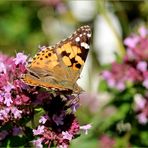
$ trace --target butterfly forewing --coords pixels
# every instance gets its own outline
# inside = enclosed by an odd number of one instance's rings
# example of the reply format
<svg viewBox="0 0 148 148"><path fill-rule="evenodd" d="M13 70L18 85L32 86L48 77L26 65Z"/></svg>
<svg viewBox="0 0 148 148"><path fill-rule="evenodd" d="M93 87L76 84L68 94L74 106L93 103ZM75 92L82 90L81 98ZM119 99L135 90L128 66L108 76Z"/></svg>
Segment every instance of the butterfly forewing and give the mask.
<svg viewBox="0 0 148 148"><path fill-rule="evenodd" d="M64 41L62 41L56 45L57 51L62 57L63 61L64 62L66 66L73 68L73 70L81 70L79 69L83 66L85 61L90 47L90 43L91 31L89 26L82 26L76 31L68 38Z"/></svg>
<svg viewBox="0 0 148 148"><path fill-rule="evenodd" d="M27 67L28 71L26 75L23 76L23 81L31 85L40 86L48 88L58 88L64 90L68 89L72 90L74 85L75 85L77 80L79 77L88 53L90 45L91 31L90 27L88 26L83 26L76 30L69 38L68 38L58 43L54 46L46 48L45 48L41 51L35 55L35 56L31 62L29 62Z"/></svg>
<svg viewBox="0 0 148 148"><path fill-rule="evenodd" d="M67 68L66 68L69 72L69 76L73 81L74 82L78 79L84 64L89 50L90 46L91 30L89 26L83 26L76 30L69 38L68 38L64 41L62 41L56 45L56 48L58 53L62 58L63 63L65 64Z"/></svg>

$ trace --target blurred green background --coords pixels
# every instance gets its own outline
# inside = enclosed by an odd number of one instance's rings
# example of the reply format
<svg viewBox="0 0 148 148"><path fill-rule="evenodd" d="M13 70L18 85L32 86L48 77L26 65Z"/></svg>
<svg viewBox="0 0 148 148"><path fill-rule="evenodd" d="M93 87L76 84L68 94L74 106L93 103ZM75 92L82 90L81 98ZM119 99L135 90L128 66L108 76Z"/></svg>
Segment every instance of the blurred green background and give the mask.
<svg viewBox="0 0 148 148"><path fill-rule="evenodd" d="M120 60L126 51L122 40L132 32L136 31L139 26L143 25L147 26L148 12L148 2L143 0L138 1L102 0L64 0L44 0L30 1L22 0L12 1L0 0L0 52L5 54L14 56L18 52L23 52L32 57L38 50L38 46L47 46L52 45L67 37L80 26L85 25L90 25L92 29L93 33L90 52L85 69L82 74L82 79L80 83L85 90L87 90L88 94L82 97L81 106L77 113L77 116L81 124L92 123L93 128L90 130L88 135L84 135L74 140L71 146L72 148L79 147L84 148L99 147L99 135L105 133L106 131L99 128L98 124L104 124L104 129L109 123L102 122L102 118L109 116L110 111L103 111L100 113L102 107L108 100L106 94L99 92L98 88L99 82L99 72L103 67L105 65L110 63L116 59L117 54ZM118 143L124 143L128 136L124 139L117 138Z"/></svg>
<svg viewBox="0 0 148 148"><path fill-rule="evenodd" d="M11 0L10 1L0 0L0 32L1 36L0 41L0 49L3 53L14 55L16 51L24 51L30 54L35 53L39 45L51 45L66 37L78 27L87 24L91 26L95 33L95 24L99 15L103 16L106 20L108 19L110 27L112 26L112 19L106 17L108 13L115 16L119 20L122 34L122 37L124 37L134 28L142 23L147 20L148 7L147 2L142 0L138 1L129 1L111 0L113 1L107 0L103 1L99 0L88 1L74 0L67 1L59 0L43 0L33 1L19 0L15 1ZM116 33L116 28L114 30Z"/></svg>

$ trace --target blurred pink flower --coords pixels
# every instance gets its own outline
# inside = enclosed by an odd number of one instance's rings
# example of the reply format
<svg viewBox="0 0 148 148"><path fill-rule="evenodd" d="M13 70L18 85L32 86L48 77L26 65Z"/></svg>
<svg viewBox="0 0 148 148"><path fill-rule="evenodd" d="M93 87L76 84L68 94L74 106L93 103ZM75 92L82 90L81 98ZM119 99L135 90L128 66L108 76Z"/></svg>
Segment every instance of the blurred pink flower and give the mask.
<svg viewBox="0 0 148 148"><path fill-rule="evenodd" d="M137 90L137 86L142 88L139 92L139 88L138 90L138 94L142 90L141 94L137 95L134 96L134 106L133 108L136 114L135 118L138 119L139 123L144 124L148 123L148 111L147 107L148 103L148 96L147 92L148 86L148 31L145 27L141 27L139 30L139 34L135 34L129 37L124 40L124 44L127 46L127 50L126 54L122 63L118 63L116 62L112 63L111 68L109 71L103 71L102 75L104 79L107 83L110 88L115 88L118 90L122 91L126 89L128 90L131 86L135 89L135 92ZM144 86L145 88L142 87Z"/></svg>
<svg viewBox="0 0 148 148"><path fill-rule="evenodd" d="M16 58L12 59L14 60L16 65L20 64L24 64L26 62L27 58L27 56L22 53L17 53Z"/></svg>
<svg viewBox="0 0 148 148"><path fill-rule="evenodd" d="M148 53L148 40L147 36L148 34L148 30L145 28L143 27L139 29L140 35L137 35L135 34L129 37L124 40L124 43L127 47L127 52L124 58L124 61L121 63L120 64L116 62L112 63L112 66L110 71L104 71L102 74L102 75L106 81L109 87L114 88L115 88L118 90L122 91L127 88L126 87L129 82L133 84L135 83L139 83L140 81L144 87L148 88L148 74L145 73L148 73L147 65Z"/></svg>
<svg viewBox="0 0 148 148"><path fill-rule="evenodd" d="M134 35L130 37L128 37L124 40L124 44L130 48L135 48L137 44L139 41L139 37Z"/></svg>
<svg viewBox="0 0 148 148"><path fill-rule="evenodd" d="M44 133L44 128L46 127L42 125L42 126L39 125L36 130L35 128L33 131L34 136L35 135L40 135Z"/></svg>
<svg viewBox="0 0 148 148"><path fill-rule="evenodd" d="M23 112L15 107L11 107L11 112L14 116L15 119L23 117L22 116L21 114L23 114L21 113Z"/></svg>
<svg viewBox="0 0 148 148"><path fill-rule="evenodd" d="M10 108L4 108L2 109L1 107L0 112L0 120L2 120L4 122L8 121L9 116Z"/></svg>
<svg viewBox="0 0 148 148"><path fill-rule="evenodd" d="M107 135L105 134L101 136L99 140L100 142L99 141L100 145L99 143L99 148L114 148L115 140Z"/></svg>
<svg viewBox="0 0 148 148"><path fill-rule="evenodd" d="M68 148L68 145L62 144L64 145L60 145L56 148Z"/></svg>
<svg viewBox="0 0 148 148"><path fill-rule="evenodd" d="M147 63L144 61L140 61L139 63L138 61L137 68L137 69L143 72L147 70Z"/></svg>
<svg viewBox="0 0 148 148"><path fill-rule="evenodd" d="M146 96L142 96L141 94L137 94L137 96L136 94L134 98L135 104L134 109L136 112L136 116L139 122L139 123L144 124L146 124L148 121L148 107L147 109L148 101L148 97Z"/></svg>
<svg viewBox="0 0 148 148"><path fill-rule="evenodd" d="M107 80L111 78L112 75L110 71L106 70L102 72L102 76L105 77L103 78Z"/></svg>
<svg viewBox="0 0 148 148"><path fill-rule="evenodd" d="M0 140L6 139L5 138L8 134L9 133L5 130L4 130L0 132Z"/></svg>
<svg viewBox="0 0 148 148"><path fill-rule="evenodd" d="M147 50L148 44L148 40L147 36L148 34L148 30L146 28L142 27L141 29L140 27L139 33L140 31L140 35L135 35L131 37L126 38L124 42L127 47L128 47L128 51L126 57L127 62L129 60L133 60L133 59L137 61L143 61L148 59L148 54ZM132 54L132 59L131 57Z"/></svg>
<svg viewBox="0 0 148 148"><path fill-rule="evenodd" d="M143 109L145 107L146 103L146 99L140 94L136 94L134 97L135 104L135 108L136 110Z"/></svg>
<svg viewBox="0 0 148 148"><path fill-rule="evenodd" d="M45 46L40 46L39 44L38 49L39 47L39 51L45 50L47 47Z"/></svg>
<svg viewBox="0 0 148 148"><path fill-rule="evenodd" d="M116 84L116 88L121 91L125 89L125 84L123 82L119 82Z"/></svg>
<svg viewBox="0 0 148 148"><path fill-rule="evenodd" d="M5 93L4 98L4 103L6 106L10 106L13 102L11 96L11 94L9 93Z"/></svg>
<svg viewBox="0 0 148 148"><path fill-rule="evenodd" d="M144 124L146 124L148 122L148 118L147 117L144 113L141 113L137 115L137 116L139 123Z"/></svg>
<svg viewBox="0 0 148 148"><path fill-rule="evenodd" d="M12 135L15 136L17 136L23 133L23 132L21 127L15 127L17 126L13 127Z"/></svg>
<svg viewBox="0 0 148 148"><path fill-rule="evenodd" d="M55 9L56 9L57 12L61 14L65 13L67 9L67 6L65 4L63 0L39 0L42 4L51 6L52 7Z"/></svg>
<svg viewBox="0 0 148 148"><path fill-rule="evenodd" d="M83 130L86 135L88 134L88 130L93 127L90 125L92 124L88 124L86 125L80 126L80 129Z"/></svg>
<svg viewBox="0 0 148 148"><path fill-rule="evenodd" d="M63 132L65 131L62 132L63 138L64 139L66 139L70 141L72 140L73 135L71 134L67 131Z"/></svg>
<svg viewBox="0 0 148 148"><path fill-rule="evenodd" d="M148 78L144 80L142 84L144 87L148 89Z"/></svg>
<svg viewBox="0 0 148 148"><path fill-rule="evenodd" d="M141 37L145 38L148 34L148 30L143 26L139 28L139 32Z"/></svg>
<svg viewBox="0 0 148 148"><path fill-rule="evenodd" d="M48 118L48 116L41 116L40 120L39 118L39 123L45 124Z"/></svg>
<svg viewBox="0 0 148 148"><path fill-rule="evenodd" d="M63 125L64 124L63 120L65 115L65 113L63 112L59 115L54 114L52 118L54 122L55 122L57 126L59 125Z"/></svg>
<svg viewBox="0 0 148 148"><path fill-rule="evenodd" d="M38 140L33 140L32 142L35 147L38 148L43 148L42 141L44 140L41 138L36 139Z"/></svg>
<svg viewBox="0 0 148 148"><path fill-rule="evenodd" d="M6 67L3 62L0 61L0 73L6 73Z"/></svg>
<svg viewBox="0 0 148 148"><path fill-rule="evenodd" d="M142 77L140 73L133 67L125 63L121 64L116 63L112 63L112 67L110 71L109 72L105 71L105 74L103 71L102 75L103 77L106 81L109 87L113 88L117 88L115 89L122 91L126 88L126 83L130 81L131 82L139 81L142 80Z"/></svg>

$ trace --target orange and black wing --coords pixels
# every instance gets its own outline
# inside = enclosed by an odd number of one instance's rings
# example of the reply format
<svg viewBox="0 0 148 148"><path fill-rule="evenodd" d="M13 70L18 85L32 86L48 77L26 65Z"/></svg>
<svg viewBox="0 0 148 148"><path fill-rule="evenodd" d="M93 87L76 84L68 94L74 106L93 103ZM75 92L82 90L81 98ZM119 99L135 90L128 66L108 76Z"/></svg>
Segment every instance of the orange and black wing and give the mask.
<svg viewBox="0 0 148 148"><path fill-rule="evenodd" d="M26 74L22 78L24 82L30 85L37 86L41 86L47 88L51 88L68 89L72 89L73 86L76 82L79 77L80 73L82 69L88 53L90 46L91 30L89 26L83 26L76 30L69 38L68 38L58 43L54 46L45 48L41 51L37 53L34 57L28 64L27 68L28 70Z"/></svg>

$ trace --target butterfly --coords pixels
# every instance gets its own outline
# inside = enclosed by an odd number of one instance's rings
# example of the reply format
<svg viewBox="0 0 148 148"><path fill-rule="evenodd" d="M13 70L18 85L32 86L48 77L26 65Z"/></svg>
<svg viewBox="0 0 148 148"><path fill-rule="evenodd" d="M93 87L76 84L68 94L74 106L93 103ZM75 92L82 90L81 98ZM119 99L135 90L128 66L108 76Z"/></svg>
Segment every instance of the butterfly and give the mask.
<svg viewBox="0 0 148 148"><path fill-rule="evenodd" d="M22 79L26 84L33 86L38 86L43 87L47 89L53 89L61 91L69 91L69 90L75 93L79 93L82 91L82 87L81 89L76 82L79 78L86 59L87 57L88 52L90 48L91 30L91 28L87 25L85 25L76 30L71 36L66 39L61 41L53 46L47 47L45 47L34 56L32 60L28 62L27 67L27 73L23 74Z"/></svg>

